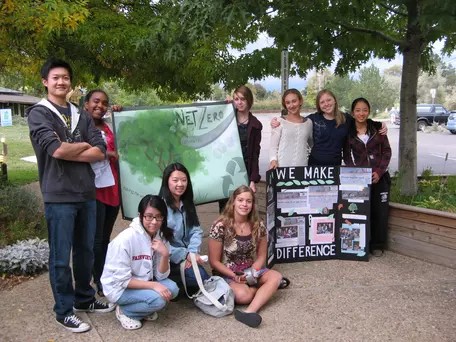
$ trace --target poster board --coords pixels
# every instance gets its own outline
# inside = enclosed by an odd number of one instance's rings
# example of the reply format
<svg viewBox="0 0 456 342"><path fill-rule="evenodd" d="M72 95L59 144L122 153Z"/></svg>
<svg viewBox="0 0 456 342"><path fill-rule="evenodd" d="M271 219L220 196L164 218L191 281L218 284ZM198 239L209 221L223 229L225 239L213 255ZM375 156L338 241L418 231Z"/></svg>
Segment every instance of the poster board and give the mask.
<svg viewBox="0 0 456 342"><path fill-rule="evenodd" d="M369 253L370 225L370 190L372 174L371 168L328 166L308 166L304 167L287 167L270 170L266 173L266 222L268 233L268 266L278 263L294 262L312 260L343 259L367 261Z"/></svg>
<svg viewBox="0 0 456 342"><path fill-rule="evenodd" d="M238 186L249 184L242 153L233 105L225 102L213 102L169 107L133 108L114 113L112 117L117 149L119 154L119 164L122 211L124 218L129 219L137 216L137 209L140 199L147 194L159 194L163 171L169 163L180 162L189 170L193 187L195 205L227 198Z"/></svg>

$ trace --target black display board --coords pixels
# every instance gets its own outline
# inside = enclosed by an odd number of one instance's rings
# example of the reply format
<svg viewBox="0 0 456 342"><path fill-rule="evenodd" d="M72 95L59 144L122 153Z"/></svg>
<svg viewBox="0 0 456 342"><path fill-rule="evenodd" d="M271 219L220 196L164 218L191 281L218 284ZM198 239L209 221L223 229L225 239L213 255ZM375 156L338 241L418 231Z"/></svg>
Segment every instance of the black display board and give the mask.
<svg viewBox="0 0 456 342"><path fill-rule="evenodd" d="M278 263L283 263L316 260L341 259L367 261L369 253L370 225L370 190L372 173L371 168L366 168L330 166L307 166L305 167L288 167L269 170L266 174L266 224L268 232L268 266Z"/></svg>

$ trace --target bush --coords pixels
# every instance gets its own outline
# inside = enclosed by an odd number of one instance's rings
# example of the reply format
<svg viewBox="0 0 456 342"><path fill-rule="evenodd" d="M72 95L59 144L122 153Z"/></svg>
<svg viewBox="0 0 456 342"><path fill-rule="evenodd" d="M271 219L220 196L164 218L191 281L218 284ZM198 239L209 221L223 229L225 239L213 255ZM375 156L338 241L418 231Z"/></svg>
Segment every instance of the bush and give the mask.
<svg viewBox="0 0 456 342"><path fill-rule="evenodd" d="M18 242L18 243L8 246L0 250L0 273L19 275L34 275L42 272L48 269L49 250L48 243L44 240L36 238Z"/></svg>
<svg viewBox="0 0 456 342"><path fill-rule="evenodd" d="M4 185L0 190L0 247L9 245L19 240L23 240L37 237L40 238L47 238L47 228L41 204L41 200L31 191L21 187L9 185Z"/></svg>
<svg viewBox="0 0 456 342"><path fill-rule="evenodd" d="M456 191L456 176L432 176L432 169L425 169L418 181L418 191L416 195L412 196L405 196L400 194L400 175L392 179L391 194L391 202L399 203L426 208L443 211L456 213L456 196L453 195Z"/></svg>

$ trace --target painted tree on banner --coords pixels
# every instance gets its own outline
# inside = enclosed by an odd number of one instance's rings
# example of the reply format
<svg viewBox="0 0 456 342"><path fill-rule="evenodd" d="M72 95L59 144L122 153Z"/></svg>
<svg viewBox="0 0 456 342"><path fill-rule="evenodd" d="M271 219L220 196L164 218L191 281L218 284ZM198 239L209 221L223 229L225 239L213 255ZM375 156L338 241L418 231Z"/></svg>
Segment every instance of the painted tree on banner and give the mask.
<svg viewBox="0 0 456 342"><path fill-rule="evenodd" d="M184 164L191 173L200 168L204 159L202 155L195 149L182 144L182 139L188 136L187 130L184 126L177 123L174 116L171 112L149 110L138 114L134 119L120 123L118 133L122 138L119 144L118 149L123 158L128 164L134 174L139 173L145 184L152 182L156 178L161 178L164 170L170 163L177 162Z"/></svg>

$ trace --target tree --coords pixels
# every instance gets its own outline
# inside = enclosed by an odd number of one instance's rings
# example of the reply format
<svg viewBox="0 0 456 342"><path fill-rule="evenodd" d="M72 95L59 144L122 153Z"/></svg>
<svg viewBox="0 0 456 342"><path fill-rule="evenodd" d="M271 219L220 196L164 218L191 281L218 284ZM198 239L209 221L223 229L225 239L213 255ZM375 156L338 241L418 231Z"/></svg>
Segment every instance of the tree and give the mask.
<svg viewBox="0 0 456 342"><path fill-rule="evenodd" d="M188 136L187 130L183 125L179 123L172 111L154 111L150 110L139 113L134 119L120 123L118 135L123 138L118 143L119 153L123 155L123 159L128 163L133 174L138 174L145 184L152 182L154 178L160 178L166 166L173 162L180 162L185 165L191 173L200 168L204 159L198 151L191 147L182 144L182 140ZM154 133L154 139L149 138Z"/></svg>
<svg viewBox="0 0 456 342"><path fill-rule="evenodd" d="M58 49L53 43L58 36L75 30L81 24L87 19L89 12L87 5L88 1L84 0L65 1L59 0L44 0L40 1L30 0L4 0L0 5L0 12L2 20L0 20L0 46L5 47L0 50L0 72L18 72L26 76L37 75L43 60L47 58L51 49Z"/></svg>
<svg viewBox="0 0 456 342"><path fill-rule="evenodd" d="M355 86L351 93L352 99L359 97L364 97L368 99L370 103L373 116L377 113L385 110L386 108L394 106L395 93L393 88L386 82L385 78L380 75L380 69L372 65L368 67L361 68L359 77L359 81L355 83Z"/></svg>
<svg viewBox="0 0 456 342"><path fill-rule="evenodd" d="M254 83L253 85L253 89L256 97L258 100L262 100L266 98L268 94L266 88L259 83Z"/></svg>
<svg viewBox="0 0 456 342"><path fill-rule="evenodd" d="M335 94L337 94L337 99L339 107L343 110L348 111L350 110L351 102L354 98L351 94L352 94L353 90L356 85L356 81L351 77L347 75L343 76L334 76L330 79L328 83L326 83L324 87L329 89Z"/></svg>
<svg viewBox="0 0 456 342"><path fill-rule="evenodd" d="M395 0L351 1L337 0L328 2L324 0L306 1L277 0L240 2L216 0L201 0L197 5L192 1L181 1L195 16L196 22L203 22L207 27L201 31L201 24L195 25L191 22L187 28L192 34L206 32L204 39L213 31L227 26L231 28L228 42L239 41L246 42L250 37L243 37L244 32L265 32L274 39L276 49L267 48L242 55L227 68L243 64L244 71L255 77L258 70L254 65L260 65L260 75L277 74L278 66L264 63L266 56L278 58L279 51L285 47L290 51L291 73L304 76L309 69L313 68L321 69L332 64L337 53L336 73L343 74L353 71L372 57L388 59L393 59L398 51L403 57L402 78L400 96L401 121L399 151L399 170L402 178L401 193L405 195L415 194L417 190L416 112L417 83L420 70L433 70L431 55L432 44L439 40L444 40L444 53L448 53L456 49L456 2L444 0ZM222 16L234 13L234 8L238 10L237 18ZM211 18L210 22L203 20L207 17ZM218 12L220 16L215 20Z"/></svg>
<svg viewBox="0 0 456 342"><path fill-rule="evenodd" d="M444 40L443 53L450 53L456 49L456 1L440 0L331 0L298 1L288 0L258 0L244 1L222 0L165 0L153 1L109 0L81 0L70 2L61 0L25 1L5 0L1 6L1 14L7 19L0 22L0 43L12 50L0 53L0 71L7 67L34 74L38 65L51 54L71 60L82 84L99 83L101 79L120 78L133 88L154 87L161 98L171 99L210 96L213 84L222 82L227 90L251 80L260 80L267 76L280 76L280 54L283 48L289 49L290 75L303 77L312 69L322 70L337 61L335 71L340 75L355 71L372 57L392 60L399 51L403 57L402 79L400 94L401 121L399 151L399 168L402 179L401 194L409 195L416 193L416 103L419 70L431 71L434 67L431 55L433 43ZM235 49L242 50L264 33L272 37L275 45L240 54ZM23 62L20 67L14 65L17 60Z"/></svg>

